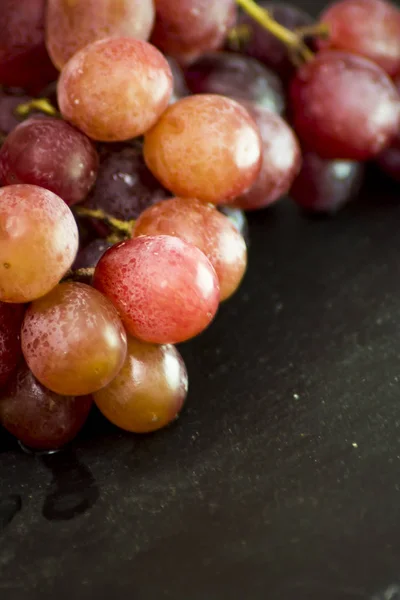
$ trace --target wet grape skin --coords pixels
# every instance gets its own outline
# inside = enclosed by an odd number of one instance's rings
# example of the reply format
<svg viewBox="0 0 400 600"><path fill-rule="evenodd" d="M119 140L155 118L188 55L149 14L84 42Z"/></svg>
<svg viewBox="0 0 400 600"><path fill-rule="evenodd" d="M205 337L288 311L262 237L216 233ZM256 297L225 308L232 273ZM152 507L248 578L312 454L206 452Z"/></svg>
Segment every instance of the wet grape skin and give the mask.
<svg viewBox="0 0 400 600"><path fill-rule="evenodd" d="M19 184L0 188L0 301L19 303L29 302L49 292L62 278L70 268L76 256L78 248L78 229L74 218L70 210L63 200L51 192L36 186Z"/></svg>
<svg viewBox="0 0 400 600"><path fill-rule="evenodd" d="M253 120L243 106L231 99L216 95L200 94L183 99L169 107L152 130L145 135L144 155L146 164L158 180L177 197L189 197L216 204L229 204L234 198L248 189L253 184L259 173L261 166L261 141L258 130Z"/></svg>
<svg viewBox="0 0 400 600"><path fill-rule="evenodd" d="M85 284L73 282L66 282L57 286L47 295L31 304L26 313L22 329L22 349L26 361L35 376L44 386L61 395L84 395L89 394L105 386L116 376L123 364L126 353L126 334L116 311L110 302L96 290Z"/></svg>
<svg viewBox="0 0 400 600"><path fill-rule="evenodd" d="M47 389L38 382L24 362L22 362L9 384L0 395L0 422L4 428L29 448L37 450L52 450L60 448L72 440L78 433L83 426L88 416L93 403L92 396L61 396Z"/></svg>
<svg viewBox="0 0 400 600"><path fill-rule="evenodd" d="M320 52L314 59L300 68L291 84L291 117L296 132L308 150L315 152L324 158L355 160L365 160L373 158L389 144L396 134L399 126L400 106L399 95L393 83L381 68L365 58L349 53L328 50Z"/></svg>
<svg viewBox="0 0 400 600"><path fill-rule="evenodd" d="M163 202L147 209L139 218L136 224L134 232L135 237L146 235L154 236L159 235L173 235L199 248L208 258L216 271L220 286L221 300L225 300L236 291L244 275L247 264L247 250L245 241L227 217L215 209L212 205L203 203L199 200L174 198Z"/></svg>
<svg viewBox="0 0 400 600"><path fill-rule="evenodd" d="M169 103L173 84L171 71L167 61L155 47L146 42L129 38L109 38L92 43L75 54L63 68L58 85L58 100L61 112L64 118L76 126L93 140L107 142L127 140L143 134L154 125Z"/></svg>
<svg viewBox="0 0 400 600"><path fill-rule="evenodd" d="M184 63L191 61L206 51L215 50L222 46L226 35L230 27L234 25L237 13L235 0L180 0L178 9L175 0L156 0L156 20L154 29L152 33L151 41L165 53Z"/></svg>
<svg viewBox="0 0 400 600"><path fill-rule="evenodd" d="M198 248L175 237L162 235L138 237L114 246L103 255L96 268L94 278L94 286L107 296L117 309L128 333L144 341L161 344L183 342L197 335L210 324L218 308L220 296L218 279L214 269L208 259Z"/></svg>
<svg viewBox="0 0 400 600"><path fill-rule="evenodd" d="M129 337L126 362L117 377L107 386L94 394L94 399L98 407L107 419L122 429L136 433L149 433L165 427L175 419L181 410L187 394L188 386L188 378L185 365L177 349L171 345L157 345L145 343Z"/></svg>
<svg viewBox="0 0 400 600"><path fill-rule="evenodd" d="M329 27L329 36L327 40L321 39L318 45L320 49L332 48L354 53L366 57L377 64L390 75L394 76L400 72L400 10L393 4L384 0L340 0L329 6L320 16L320 21Z"/></svg>
<svg viewBox="0 0 400 600"><path fill-rule="evenodd" d="M86 0L72 3L68 0L48 0L46 26L46 42L49 53L54 63L60 70L76 52L91 43L100 39L111 37L130 37L142 40L148 40L154 23L155 13L153 0L103 0Z"/></svg>
<svg viewBox="0 0 400 600"><path fill-rule="evenodd" d="M0 151L0 181L5 185L20 183L36 185L52 191L60 197L70 206L84 200L95 181L98 167L98 156L95 148L91 141L82 133L72 126L62 120L50 118L33 118L21 123L9 134Z"/></svg>
<svg viewBox="0 0 400 600"><path fill-rule="evenodd" d="M247 191L235 199L233 205L247 211L263 208L277 201L288 192L294 179L299 171L301 163L301 150L296 135L283 118L264 108L246 102L244 105L254 119L260 132L262 141L262 152L263 156L261 170L253 186Z"/></svg>

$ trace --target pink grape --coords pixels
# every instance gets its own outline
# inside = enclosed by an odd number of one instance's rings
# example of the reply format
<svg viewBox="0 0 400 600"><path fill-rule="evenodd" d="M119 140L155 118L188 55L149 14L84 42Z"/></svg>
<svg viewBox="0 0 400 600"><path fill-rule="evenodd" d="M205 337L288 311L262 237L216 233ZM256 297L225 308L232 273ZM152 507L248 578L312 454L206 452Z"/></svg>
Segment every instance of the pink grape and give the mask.
<svg viewBox="0 0 400 600"><path fill-rule="evenodd" d="M206 51L215 50L222 46L225 37L229 29L235 22L237 13L235 4L235 0L180 0L178 7L177 0L156 0L156 23L150 40L165 53L170 55L182 62L189 62Z"/></svg>
<svg viewBox="0 0 400 600"><path fill-rule="evenodd" d="M67 0L48 0L46 37L48 51L55 65L61 70L68 60L79 50L91 43L104 38L113 37L130 37L147 41L149 37L154 23L155 13L153 0L101 0L86 0L78 2Z"/></svg>
<svg viewBox="0 0 400 600"><path fill-rule="evenodd" d="M58 76L48 56L45 45L45 10L46 0L1 0L0 23L0 84L12 87L19 87L28 89L33 93L37 93L48 83Z"/></svg>
<svg viewBox="0 0 400 600"><path fill-rule="evenodd" d="M24 314L24 309L23 305L11 304L0 302L0 387L4 385L16 367L22 354L20 336L21 327Z"/></svg>
<svg viewBox="0 0 400 600"><path fill-rule="evenodd" d="M188 378L185 365L179 353L175 347L170 345L157 345L145 343L133 338L128 338L128 349L126 361L122 369L115 379L107 386L94 394L96 404L105 417L117 426L125 430L136 433L146 433L159 430L175 420L181 410L187 394L188 386Z"/></svg>
<svg viewBox="0 0 400 600"><path fill-rule="evenodd" d="M58 100L61 112L64 118L69 121L91 138L98 141L123 141L143 134L153 126L169 104L173 84L171 71L167 61L155 47L146 42L129 38L109 38L92 43L75 54L63 68L58 85Z"/></svg>
<svg viewBox="0 0 400 600"><path fill-rule="evenodd" d="M188 199L174 198L160 203L144 211L137 221L134 232L135 237L145 235L149 236L166 235L175 236L197 247L207 256L214 268L218 277L220 287L221 301L229 298L238 288L246 270L247 262L247 250L245 241L229 219L212 206L195 199Z"/></svg>
<svg viewBox="0 0 400 600"><path fill-rule="evenodd" d="M285 110L285 95L281 82L277 76L255 59L237 54L225 52L216 52L206 54L188 67L185 73L188 85L192 93L197 94L201 93L218 94L236 99L246 100L269 109L279 114L283 114Z"/></svg>
<svg viewBox="0 0 400 600"><path fill-rule="evenodd" d="M257 180L249 190L234 200L234 205L244 210L256 210L267 206L275 202L288 192L294 179L299 171L301 163L301 150L294 132L281 117L266 109L250 103L243 104L254 119L259 129L262 141L263 159L261 170Z"/></svg>
<svg viewBox="0 0 400 600"><path fill-rule="evenodd" d="M397 90L387 75L381 68L365 58L353 54L337 51L322 51L311 61L300 68L291 85L291 105L294 128L308 150L316 152L323 158L357 160L366 160L374 157L388 145L396 134L399 126L400 100Z"/></svg>
<svg viewBox="0 0 400 600"><path fill-rule="evenodd" d="M95 148L90 140L81 132L62 120L50 118L34 118L21 123L9 134L0 151L0 181L7 186L16 183L24 183L40 186L53 192L59 196L69 205L75 204L85 198L95 181L98 167L98 156Z"/></svg>
<svg viewBox="0 0 400 600"><path fill-rule="evenodd" d="M84 395L92 393L105 386L117 375L125 360L127 343L125 332L117 313L111 303L99 292L86 284L66 282L57 286L47 295L32 303L26 313L22 329L22 348L26 362L35 376L44 386L61 395Z"/></svg>
<svg viewBox="0 0 400 600"><path fill-rule="evenodd" d="M0 422L6 430L16 437L27 447L38 450L55 450L70 442L78 433L83 426L89 414L93 402L90 396L75 397L71 396L61 396L47 389L38 382L26 365L22 363L13 378L0 396Z"/></svg>
<svg viewBox="0 0 400 600"><path fill-rule="evenodd" d="M189 197L216 204L228 204L237 196L245 191L253 184L259 173L261 165L261 140L255 123L243 106L231 99L216 95L201 94L185 98L170 106L161 117L157 124L145 135L144 155L146 164L158 180L177 197Z"/></svg>
<svg viewBox="0 0 400 600"><path fill-rule="evenodd" d="M210 324L217 310L220 297L218 281L214 268L204 254L197 248L175 237L162 235L139 237L117 245L106 252L100 260L95 270L94 285L111 300L117 309L128 332L142 341L161 344L182 342L196 336Z"/></svg>
<svg viewBox="0 0 400 600"><path fill-rule="evenodd" d="M336 49L361 55L371 60L377 64L390 75L394 76L400 72L400 10L393 4L384 0L339 0L334 3L322 13L320 20L329 27L329 39L319 41L319 47Z"/></svg>
<svg viewBox="0 0 400 600"><path fill-rule="evenodd" d="M5 302L20 303L29 302L46 294L59 282L72 265L78 250L78 229L72 213L64 201L53 193L40 187L20 184L0 188L0 300Z"/></svg>
<svg viewBox="0 0 400 600"><path fill-rule="evenodd" d="M302 168L291 189L290 196L299 206L309 212L334 213L351 200L355 198L361 187L364 176L364 165L358 162L350 161L322 159L316 154L309 152L304 152Z"/></svg>

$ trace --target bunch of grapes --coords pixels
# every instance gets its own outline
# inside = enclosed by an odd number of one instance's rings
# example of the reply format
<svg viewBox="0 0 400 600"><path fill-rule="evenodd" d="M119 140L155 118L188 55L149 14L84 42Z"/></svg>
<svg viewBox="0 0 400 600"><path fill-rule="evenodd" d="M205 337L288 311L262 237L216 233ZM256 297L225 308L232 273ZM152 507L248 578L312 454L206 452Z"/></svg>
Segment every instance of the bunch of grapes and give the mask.
<svg viewBox="0 0 400 600"><path fill-rule="evenodd" d="M0 422L28 448L54 450L71 441L86 421L93 402L111 422L130 433L153 432L171 423L181 411L188 392L188 373L175 345L195 337L211 324L221 303L237 292L247 265L247 232L244 211L266 208L289 193L302 209L333 213L356 195L363 179L365 161L373 161L395 179L400 180L400 10L383 0L342 0L333 4L315 25L308 15L289 5L249 0L180 0L142 0L3 0L0 18L0 130L3 137L0 158Z"/></svg>

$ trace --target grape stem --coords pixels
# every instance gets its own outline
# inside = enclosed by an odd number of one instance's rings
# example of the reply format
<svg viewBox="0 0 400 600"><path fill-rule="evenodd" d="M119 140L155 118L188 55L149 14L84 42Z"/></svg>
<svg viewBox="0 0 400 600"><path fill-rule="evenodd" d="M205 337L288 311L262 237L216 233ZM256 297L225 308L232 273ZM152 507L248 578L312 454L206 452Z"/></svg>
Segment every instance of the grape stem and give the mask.
<svg viewBox="0 0 400 600"><path fill-rule="evenodd" d="M329 25L326 23L317 23L315 24L296 28L295 33L303 39L309 37L319 37L323 39L329 38L330 32Z"/></svg>
<svg viewBox="0 0 400 600"><path fill-rule="evenodd" d="M302 60L306 62L312 59L314 55L310 49L305 45L303 38L306 36L301 32L294 32L284 27L273 18L270 13L261 7L253 0L236 0L236 3L251 17L259 24L287 46L292 56L297 56Z"/></svg>
<svg viewBox="0 0 400 600"><path fill-rule="evenodd" d="M27 117L33 111L37 110L47 115L55 117L60 117L61 115L51 103L48 99L44 98L40 98L34 99L26 103L21 104L15 108L15 112L17 116L22 117Z"/></svg>
<svg viewBox="0 0 400 600"><path fill-rule="evenodd" d="M122 234L126 237L131 238L132 236L136 221L135 220L125 221L116 218L106 213L101 209L91 209L83 207L79 207L74 210L78 216L95 219L102 221L112 227L114 231L118 234Z"/></svg>

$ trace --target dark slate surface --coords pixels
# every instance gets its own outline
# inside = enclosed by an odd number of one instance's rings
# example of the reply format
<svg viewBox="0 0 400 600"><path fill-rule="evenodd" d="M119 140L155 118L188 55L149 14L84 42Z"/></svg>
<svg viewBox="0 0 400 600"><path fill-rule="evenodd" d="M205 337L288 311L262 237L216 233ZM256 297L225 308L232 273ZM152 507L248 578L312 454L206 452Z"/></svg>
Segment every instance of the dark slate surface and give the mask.
<svg viewBox="0 0 400 600"><path fill-rule="evenodd" d="M187 408L178 422L161 434L136 438L120 433L95 415L79 439L63 453L45 457L26 456L3 432L0 438L0 599L11 600L89 600L96 598L147 600L400 600L400 191L374 176L361 200L332 220L309 220L287 201L250 219L251 248L249 273L240 293L222 309L212 329L182 348L190 372L191 388Z"/></svg>

